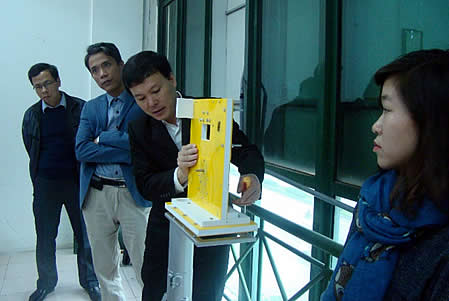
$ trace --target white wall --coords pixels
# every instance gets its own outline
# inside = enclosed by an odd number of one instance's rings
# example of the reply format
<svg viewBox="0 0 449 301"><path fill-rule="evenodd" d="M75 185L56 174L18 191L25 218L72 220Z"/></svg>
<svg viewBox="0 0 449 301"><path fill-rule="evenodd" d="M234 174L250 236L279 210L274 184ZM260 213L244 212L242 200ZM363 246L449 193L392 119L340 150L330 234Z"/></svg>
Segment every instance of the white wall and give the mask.
<svg viewBox="0 0 449 301"><path fill-rule="evenodd" d="M121 52L122 58L125 62L129 57L143 49L143 19L144 13L143 8L144 0L130 0L126 1L114 0L90 0L93 2L92 11L92 26L91 31L92 37L91 42L94 43L103 41L114 42ZM97 95L104 92L91 80L92 88L92 95Z"/></svg>
<svg viewBox="0 0 449 301"><path fill-rule="evenodd" d="M27 71L36 62L48 62L58 67L62 84L61 89L71 94L87 99L102 93L91 79L83 61L86 47L92 43L104 40L114 42L120 49L124 60L142 49L143 35L143 0L83 0L71 1L49 0L18 0L4 2L0 14L0 26L2 33L0 52L0 65L2 69L0 76L2 91L2 107L3 115L0 119L0 127L2 131L2 146L0 150L0 201L2 205L0 212L0 254L23 250L33 250L35 246L34 218L32 212L32 188L28 171L28 159L21 139L21 125L24 111L38 99L27 78ZM58 237L58 247L71 246L72 234L66 214L63 214Z"/></svg>

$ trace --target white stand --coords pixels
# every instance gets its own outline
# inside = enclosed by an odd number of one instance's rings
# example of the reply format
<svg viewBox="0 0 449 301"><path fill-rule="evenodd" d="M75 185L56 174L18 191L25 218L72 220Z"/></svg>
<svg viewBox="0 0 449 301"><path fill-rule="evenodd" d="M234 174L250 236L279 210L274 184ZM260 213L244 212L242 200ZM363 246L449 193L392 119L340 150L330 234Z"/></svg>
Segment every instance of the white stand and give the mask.
<svg viewBox="0 0 449 301"><path fill-rule="evenodd" d="M169 241L169 259L167 279L167 300L172 301L188 301L192 300L193 264L193 256L194 244L174 221L170 220Z"/></svg>
<svg viewBox="0 0 449 301"><path fill-rule="evenodd" d="M252 221L243 213L237 211L228 205L229 179L229 168L231 153L233 103L231 99L211 99L207 100L177 99L177 117L188 118L192 119L191 142L203 147L203 158L197 171L190 171L189 176L189 190L187 194L188 198L172 199L172 203L166 203L164 208L168 211L165 215L170 222L169 253L169 260L167 278L167 292L163 299L169 301L192 301L193 263L194 246L201 247L228 245L235 243L244 243L256 241L253 233L257 230L257 224ZM211 180L220 181L220 185L209 185L208 176ZM211 211L209 206L204 206L204 199L215 209ZM218 165L214 170L213 165ZM197 193L201 194L199 199ZM198 174L200 170L203 174Z"/></svg>
<svg viewBox="0 0 449 301"><path fill-rule="evenodd" d="M167 288L166 299L161 299L164 301L192 301L193 267L193 256L194 246L200 247L204 247L224 245L228 245L236 243L245 243L254 242L256 238L250 233L245 233L226 235L218 237L214 236L210 237L198 237L186 227L170 213L168 211L165 215L170 222L169 255L169 261L167 279Z"/></svg>

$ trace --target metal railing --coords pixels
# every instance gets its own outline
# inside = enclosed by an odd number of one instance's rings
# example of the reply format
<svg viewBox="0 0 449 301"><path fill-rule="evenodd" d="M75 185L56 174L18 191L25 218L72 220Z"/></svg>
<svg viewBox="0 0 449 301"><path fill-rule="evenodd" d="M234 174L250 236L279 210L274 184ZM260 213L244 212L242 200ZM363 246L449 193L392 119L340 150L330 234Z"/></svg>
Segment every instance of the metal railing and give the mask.
<svg viewBox="0 0 449 301"><path fill-rule="evenodd" d="M244 295L248 301L259 301L261 294L261 276L259 273L256 289L257 293L252 297L248 287L248 283L241 265L257 245L259 248L259 257L257 270L260 274L262 263L262 250L265 250L274 275L283 301L297 300L312 287L321 280L329 280L332 274L332 270L324 263L283 241L265 230L265 224L268 223L281 229L301 240L324 251L328 254L337 257L342 253L343 246L331 239L317 232L308 229L282 217L257 205L248 206L246 212L254 218L260 219L259 229L256 234L256 241L250 244L245 244L245 249L240 252L240 257L237 256L235 246L232 246L231 251L235 263L228 272L226 278L226 282L236 270L239 275L240 288L244 291L239 295ZM273 242L318 268L319 272L303 286L299 288L291 297L288 297L282 281L274 258L271 251L268 241ZM309 189L302 189L322 200L342 209L353 212L351 207L339 201ZM225 299L231 301L230 297L224 294ZM231 195L231 199L238 198L234 195Z"/></svg>

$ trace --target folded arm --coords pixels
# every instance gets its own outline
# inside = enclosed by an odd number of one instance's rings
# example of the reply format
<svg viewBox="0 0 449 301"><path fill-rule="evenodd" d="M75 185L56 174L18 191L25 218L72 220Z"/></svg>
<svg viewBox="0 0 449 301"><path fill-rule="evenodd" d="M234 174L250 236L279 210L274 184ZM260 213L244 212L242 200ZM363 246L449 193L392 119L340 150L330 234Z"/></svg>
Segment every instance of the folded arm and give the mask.
<svg viewBox="0 0 449 301"><path fill-rule="evenodd" d="M89 106L85 105L82 111L78 131L76 137L75 151L77 159L81 162L106 163L121 163L130 164L131 162L129 147L129 143L127 142L128 134L118 131L104 131L99 134L99 143L94 142L97 137L95 134L95 127L94 125L96 121L94 112L89 112ZM89 116L93 116L95 118L90 119Z"/></svg>
<svg viewBox="0 0 449 301"><path fill-rule="evenodd" d="M107 147L111 147L118 148L124 150L128 152L130 151L129 141L129 137L127 132L123 132L118 130L108 130L100 133L99 138L99 145L102 145Z"/></svg>

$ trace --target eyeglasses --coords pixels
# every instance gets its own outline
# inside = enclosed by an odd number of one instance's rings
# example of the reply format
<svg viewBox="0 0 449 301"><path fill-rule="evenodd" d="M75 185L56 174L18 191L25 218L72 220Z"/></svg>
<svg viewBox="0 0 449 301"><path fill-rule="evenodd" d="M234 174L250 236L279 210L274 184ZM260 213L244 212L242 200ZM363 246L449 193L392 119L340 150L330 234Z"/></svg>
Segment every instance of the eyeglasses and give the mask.
<svg viewBox="0 0 449 301"><path fill-rule="evenodd" d="M47 89L48 89L49 86L57 82L55 81L45 81L45 82L41 84L37 84L33 86L33 89L40 91L44 88Z"/></svg>

